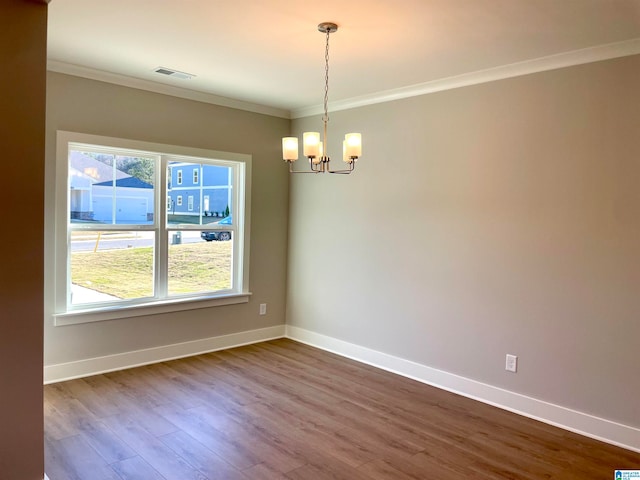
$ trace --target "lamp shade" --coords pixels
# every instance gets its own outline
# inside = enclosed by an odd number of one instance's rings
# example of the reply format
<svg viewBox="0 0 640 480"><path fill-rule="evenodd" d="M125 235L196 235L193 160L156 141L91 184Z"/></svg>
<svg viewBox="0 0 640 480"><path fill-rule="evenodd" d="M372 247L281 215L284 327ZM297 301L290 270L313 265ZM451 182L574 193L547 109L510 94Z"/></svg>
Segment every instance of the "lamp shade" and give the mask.
<svg viewBox="0 0 640 480"><path fill-rule="evenodd" d="M283 159L286 161L296 161L298 158L298 137L284 137L282 141Z"/></svg>
<svg viewBox="0 0 640 480"><path fill-rule="evenodd" d="M355 159L361 156L362 148L361 137L361 133L349 133L345 135L345 156L351 159Z"/></svg>
<svg viewBox="0 0 640 480"><path fill-rule="evenodd" d="M304 132L303 135L303 146L304 156L309 157L316 157L320 156L320 134L317 132Z"/></svg>

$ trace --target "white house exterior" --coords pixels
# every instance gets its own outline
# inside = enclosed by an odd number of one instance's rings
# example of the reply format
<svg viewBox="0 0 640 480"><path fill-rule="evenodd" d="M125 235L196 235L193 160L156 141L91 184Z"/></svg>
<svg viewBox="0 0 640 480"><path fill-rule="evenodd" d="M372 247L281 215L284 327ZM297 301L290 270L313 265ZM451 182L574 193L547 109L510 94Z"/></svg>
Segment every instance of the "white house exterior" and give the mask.
<svg viewBox="0 0 640 480"><path fill-rule="evenodd" d="M92 202L93 220L102 223L129 224L144 224L153 222L154 200L154 191L153 186L131 176L116 180L115 186L112 181L93 184L92 189Z"/></svg>
<svg viewBox="0 0 640 480"><path fill-rule="evenodd" d="M137 224L152 223L154 211L154 193L153 186L120 170L114 168L79 151L71 151L69 157L69 176L70 188L69 205L70 217L72 221L91 221L103 223L124 224L130 223Z"/></svg>

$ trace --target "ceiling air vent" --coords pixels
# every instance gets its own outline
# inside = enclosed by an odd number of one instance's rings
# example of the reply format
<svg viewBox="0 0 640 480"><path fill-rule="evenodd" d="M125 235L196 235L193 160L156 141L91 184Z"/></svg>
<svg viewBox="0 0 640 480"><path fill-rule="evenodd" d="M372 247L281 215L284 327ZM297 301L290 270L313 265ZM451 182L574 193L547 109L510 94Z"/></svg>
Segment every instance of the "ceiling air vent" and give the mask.
<svg viewBox="0 0 640 480"><path fill-rule="evenodd" d="M155 74L156 73L176 78L183 79L190 79L196 76L195 75L183 72L178 71L164 67L159 67L154 70Z"/></svg>

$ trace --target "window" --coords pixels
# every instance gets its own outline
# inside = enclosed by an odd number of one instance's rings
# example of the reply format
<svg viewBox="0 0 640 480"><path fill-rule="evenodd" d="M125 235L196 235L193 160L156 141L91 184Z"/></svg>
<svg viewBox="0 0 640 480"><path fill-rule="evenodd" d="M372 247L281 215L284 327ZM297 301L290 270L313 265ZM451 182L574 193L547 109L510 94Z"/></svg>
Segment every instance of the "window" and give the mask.
<svg viewBox="0 0 640 480"><path fill-rule="evenodd" d="M199 179L199 172L198 168L195 168L193 171L193 183L194 185L198 185Z"/></svg>
<svg viewBox="0 0 640 480"><path fill-rule="evenodd" d="M248 240L245 236L249 187L247 171L250 167L251 156L62 132L58 132L58 158L56 188L56 221L59 233L56 239L56 325L85 322L165 311L248 301L247 282ZM194 169L194 180L201 180L197 186L182 185L182 170ZM187 197L186 209L183 203L183 196Z"/></svg>

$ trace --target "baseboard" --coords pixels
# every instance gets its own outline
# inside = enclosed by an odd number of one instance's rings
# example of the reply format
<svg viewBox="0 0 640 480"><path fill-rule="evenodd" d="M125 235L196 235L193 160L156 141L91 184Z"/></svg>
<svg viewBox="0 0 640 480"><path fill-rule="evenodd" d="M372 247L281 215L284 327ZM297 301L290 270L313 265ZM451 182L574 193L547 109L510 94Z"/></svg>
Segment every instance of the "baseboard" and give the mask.
<svg viewBox="0 0 640 480"><path fill-rule="evenodd" d="M247 331L226 335L151 348L92 358L66 363L44 366L44 383L47 384L104 373L201 354L284 337L285 333L285 325Z"/></svg>
<svg viewBox="0 0 640 480"><path fill-rule="evenodd" d="M476 400L586 436L640 453L640 429L618 423L520 394L384 353L294 326L277 326L163 346L60 364L44 366L44 383L47 384L206 353L285 337L370 365Z"/></svg>
<svg viewBox="0 0 640 480"><path fill-rule="evenodd" d="M570 431L633 451L640 452L640 429L618 423L520 394L440 370L321 334L298 327L286 325L286 337L363 363L367 364L476 400Z"/></svg>

